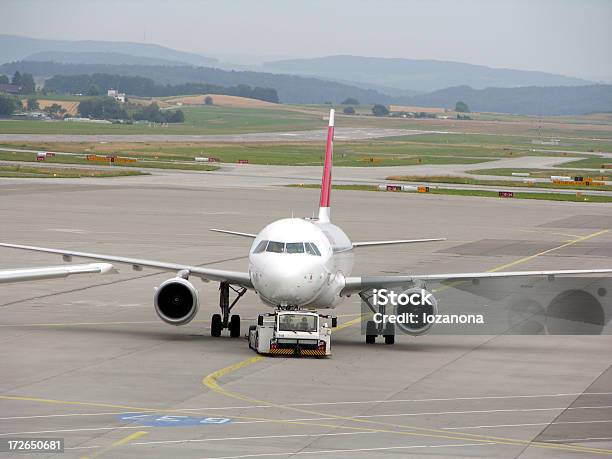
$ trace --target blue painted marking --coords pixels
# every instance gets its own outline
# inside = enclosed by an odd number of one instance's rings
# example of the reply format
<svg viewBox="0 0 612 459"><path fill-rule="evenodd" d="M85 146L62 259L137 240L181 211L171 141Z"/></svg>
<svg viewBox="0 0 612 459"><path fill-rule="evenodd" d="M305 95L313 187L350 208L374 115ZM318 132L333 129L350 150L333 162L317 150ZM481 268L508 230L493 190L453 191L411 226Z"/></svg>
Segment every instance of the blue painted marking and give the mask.
<svg viewBox="0 0 612 459"><path fill-rule="evenodd" d="M121 415L117 418L121 421L125 421L148 427L178 427L193 426L211 424L226 424L231 422L231 419L227 418L207 417L195 417L179 415L164 415L152 414L130 413Z"/></svg>

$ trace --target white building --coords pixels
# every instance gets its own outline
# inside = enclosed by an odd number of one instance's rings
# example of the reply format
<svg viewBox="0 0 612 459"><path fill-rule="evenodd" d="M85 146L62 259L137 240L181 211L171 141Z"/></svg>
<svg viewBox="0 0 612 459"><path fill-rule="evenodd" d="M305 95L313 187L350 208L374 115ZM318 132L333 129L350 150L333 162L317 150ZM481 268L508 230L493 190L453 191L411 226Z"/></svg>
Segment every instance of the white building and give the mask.
<svg viewBox="0 0 612 459"><path fill-rule="evenodd" d="M112 97L114 98L120 102L125 102L126 98L124 93L120 93L116 90L114 89L110 89L107 91L107 95L108 97Z"/></svg>

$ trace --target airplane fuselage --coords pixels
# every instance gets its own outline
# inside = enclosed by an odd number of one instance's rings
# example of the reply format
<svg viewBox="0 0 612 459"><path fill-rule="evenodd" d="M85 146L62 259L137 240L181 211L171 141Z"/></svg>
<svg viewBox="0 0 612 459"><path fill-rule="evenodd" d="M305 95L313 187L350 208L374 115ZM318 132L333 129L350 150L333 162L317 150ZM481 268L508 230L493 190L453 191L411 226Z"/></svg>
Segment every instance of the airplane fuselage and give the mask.
<svg viewBox="0 0 612 459"><path fill-rule="evenodd" d="M292 306L315 309L334 308L342 299L340 293L345 284L345 277L350 275L353 264L352 244L348 237L339 227L328 222L311 219L288 218L276 221L266 226L256 237L249 252L249 275L257 293L264 303L272 307L285 306Z"/></svg>

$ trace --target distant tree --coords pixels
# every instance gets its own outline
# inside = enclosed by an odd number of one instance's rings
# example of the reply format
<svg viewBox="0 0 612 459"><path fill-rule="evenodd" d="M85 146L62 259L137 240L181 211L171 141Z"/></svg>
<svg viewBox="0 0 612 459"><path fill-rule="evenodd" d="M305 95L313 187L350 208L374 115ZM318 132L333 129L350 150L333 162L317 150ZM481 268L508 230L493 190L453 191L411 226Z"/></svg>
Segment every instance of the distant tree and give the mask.
<svg viewBox="0 0 612 459"><path fill-rule="evenodd" d="M376 116L385 116L389 115L389 111L387 107L383 105L379 104L375 104L372 109L372 113Z"/></svg>
<svg viewBox="0 0 612 459"><path fill-rule="evenodd" d="M347 106L349 107L344 108L343 113L349 115L354 115L355 113L355 109L351 106Z"/></svg>
<svg viewBox="0 0 612 459"><path fill-rule="evenodd" d="M270 88L254 87L251 93L250 98L257 99L274 103L279 103L278 95L275 89Z"/></svg>
<svg viewBox="0 0 612 459"><path fill-rule="evenodd" d="M179 109L178 110L169 112L167 114L167 122L170 123L181 123L185 121L185 117L183 111Z"/></svg>
<svg viewBox="0 0 612 459"><path fill-rule="evenodd" d="M12 114L18 107L18 101L15 97L5 94L0 93L0 115L4 116L8 116Z"/></svg>
<svg viewBox="0 0 612 459"><path fill-rule="evenodd" d="M348 97L340 104L345 105L360 105L359 101L355 98L351 97Z"/></svg>
<svg viewBox="0 0 612 459"><path fill-rule="evenodd" d="M58 118L62 116L66 113L66 110L60 105L56 103L44 108L44 112L46 113L50 116L56 118Z"/></svg>
<svg viewBox="0 0 612 459"><path fill-rule="evenodd" d="M78 110L81 116L98 119L128 119L129 117L124 109L117 100L112 97L93 97L88 99L82 100L79 104Z"/></svg>
<svg viewBox="0 0 612 459"><path fill-rule="evenodd" d="M325 101L324 104L327 105L332 105L332 102L330 101Z"/></svg>
<svg viewBox="0 0 612 459"><path fill-rule="evenodd" d="M470 111L469 107L468 106L465 102L461 101L458 101L455 106L455 111L461 113L469 113Z"/></svg>
<svg viewBox="0 0 612 459"><path fill-rule="evenodd" d="M28 98L26 104L27 110L29 111L36 110L40 109L40 106L36 98Z"/></svg>
<svg viewBox="0 0 612 459"><path fill-rule="evenodd" d="M2 75L4 74L0 75L0 84L9 84L10 81L7 75Z"/></svg>
<svg viewBox="0 0 612 459"><path fill-rule="evenodd" d="M20 92L23 94L30 94L34 93L36 89L34 80L32 74L27 73L23 73L21 76L21 81L20 85L22 88Z"/></svg>
<svg viewBox="0 0 612 459"><path fill-rule="evenodd" d="M89 96L98 96L101 94L101 90L100 87L96 84L91 84L88 89L86 93Z"/></svg>
<svg viewBox="0 0 612 459"><path fill-rule="evenodd" d="M21 73L18 71L16 71L11 81L11 84L19 86L21 86L21 78L22 80Z"/></svg>
<svg viewBox="0 0 612 459"><path fill-rule="evenodd" d="M184 122L185 118L184 112L181 109L172 111L168 110L161 110L155 102L149 105L141 108L133 113L133 118L136 120L148 121L156 123L180 123Z"/></svg>
<svg viewBox="0 0 612 459"><path fill-rule="evenodd" d="M204 101L205 105L213 105L213 98L210 96L206 96L206 97Z"/></svg>

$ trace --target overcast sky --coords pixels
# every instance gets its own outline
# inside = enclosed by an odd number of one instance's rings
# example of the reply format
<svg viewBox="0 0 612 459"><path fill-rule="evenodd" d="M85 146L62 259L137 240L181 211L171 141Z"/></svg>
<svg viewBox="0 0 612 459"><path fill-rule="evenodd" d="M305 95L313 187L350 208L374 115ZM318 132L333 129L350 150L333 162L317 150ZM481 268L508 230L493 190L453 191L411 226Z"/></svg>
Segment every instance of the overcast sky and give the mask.
<svg viewBox="0 0 612 459"><path fill-rule="evenodd" d="M254 62L258 59L323 56L334 54L448 60L499 67L545 71L598 80L612 81L612 0L302 0L54 0L2 0L2 33L54 39L83 39L144 42L154 43L236 62Z"/></svg>

